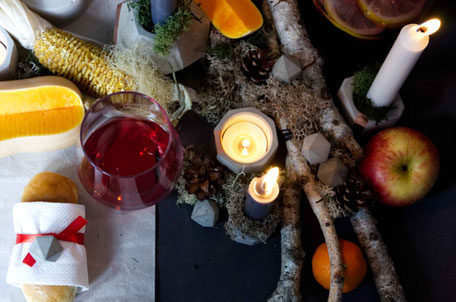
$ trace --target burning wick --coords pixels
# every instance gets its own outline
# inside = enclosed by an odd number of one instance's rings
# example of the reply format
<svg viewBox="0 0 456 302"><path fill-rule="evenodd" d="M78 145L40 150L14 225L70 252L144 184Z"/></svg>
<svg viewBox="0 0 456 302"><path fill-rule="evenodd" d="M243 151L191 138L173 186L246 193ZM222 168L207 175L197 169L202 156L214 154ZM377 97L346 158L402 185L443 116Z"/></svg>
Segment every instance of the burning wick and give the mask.
<svg viewBox="0 0 456 302"><path fill-rule="evenodd" d="M434 33L440 28L441 22L439 19L432 19L420 25L416 31L423 34L430 35Z"/></svg>
<svg viewBox="0 0 456 302"><path fill-rule="evenodd" d="M247 156L249 155L248 148L250 145L250 140L246 139L242 140L241 144L242 148L241 155L243 156Z"/></svg>
<svg viewBox="0 0 456 302"><path fill-rule="evenodd" d="M257 195L264 197L268 197L272 193L274 185L276 182L278 178L279 172L279 168L276 167L271 169L262 177L255 183L254 190Z"/></svg>

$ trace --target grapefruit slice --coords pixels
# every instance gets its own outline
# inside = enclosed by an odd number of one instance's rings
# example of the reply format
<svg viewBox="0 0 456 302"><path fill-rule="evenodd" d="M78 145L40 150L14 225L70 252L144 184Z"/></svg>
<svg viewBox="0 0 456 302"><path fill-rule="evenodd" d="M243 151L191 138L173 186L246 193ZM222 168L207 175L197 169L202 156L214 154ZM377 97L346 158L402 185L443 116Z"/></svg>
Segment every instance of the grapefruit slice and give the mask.
<svg viewBox="0 0 456 302"><path fill-rule="evenodd" d="M380 1L376 0L356 0L364 16L379 25L386 27L394 27L406 24L418 16L427 0L384 0Z"/></svg>
<svg viewBox="0 0 456 302"><path fill-rule="evenodd" d="M361 10L358 6L355 0L319 0L323 1L325 10L329 16L330 21L335 25L348 33L354 35L354 34L358 35L367 36L374 35L378 34L383 31L383 28L366 18L364 16ZM337 23L336 25L334 21Z"/></svg>

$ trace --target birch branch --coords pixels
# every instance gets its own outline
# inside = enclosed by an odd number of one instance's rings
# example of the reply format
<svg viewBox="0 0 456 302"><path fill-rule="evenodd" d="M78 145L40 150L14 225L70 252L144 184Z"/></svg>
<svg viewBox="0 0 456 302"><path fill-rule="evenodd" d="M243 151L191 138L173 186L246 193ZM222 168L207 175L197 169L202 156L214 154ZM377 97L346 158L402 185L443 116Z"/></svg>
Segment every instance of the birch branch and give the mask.
<svg viewBox="0 0 456 302"><path fill-rule="evenodd" d="M302 76L309 89L313 94L318 102L325 102L328 106L321 114L319 121L320 128L348 149L355 157L362 157L362 149L357 143L353 143L354 140L351 128L346 124L334 104L330 94L327 89L325 80L323 76L322 68L323 62L317 51L311 43L307 32L303 24L298 6L296 0L268 0L277 32L284 51L301 59L304 67Z"/></svg>
<svg viewBox="0 0 456 302"><path fill-rule="evenodd" d="M293 164L287 156L286 163L287 182L284 184L281 221L282 219L281 236L281 264L282 266L280 278L276 289L268 300L270 302L277 301L290 301L297 302L301 301L301 272L305 254L302 249L300 215L300 189L296 172L293 168Z"/></svg>
<svg viewBox="0 0 456 302"><path fill-rule="evenodd" d="M288 152L287 157L296 173L300 184L305 193L313 211L318 219L321 228L327 245L330 261L331 274L330 283L330 289L328 299L330 302L341 301L342 297L342 291L344 280L344 269L341 255L339 247L339 242L336 230L330 213L317 188L314 177L309 168L306 161L303 157L293 141L294 140L288 140L286 144ZM281 129L287 129L287 121L282 117L279 121Z"/></svg>
<svg viewBox="0 0 456 302"><path fill-rule="evenodd" d="M368 260L380 298L382 302L405 302L406 300L405 294L397 276L392 260L389 258L387 248L382 239L381 235L376 226L376 222L367 208L360 208L358 212L351 216L351 222L358 237L359 242L361 245Z"/></svg>

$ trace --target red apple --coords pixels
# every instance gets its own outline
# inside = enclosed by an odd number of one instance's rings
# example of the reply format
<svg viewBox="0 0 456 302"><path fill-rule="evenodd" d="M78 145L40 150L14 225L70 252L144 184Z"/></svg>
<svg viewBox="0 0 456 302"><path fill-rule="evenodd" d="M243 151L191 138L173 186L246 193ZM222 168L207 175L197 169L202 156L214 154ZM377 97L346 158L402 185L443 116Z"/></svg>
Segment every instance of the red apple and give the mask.
<svg viewBox="0 0 456 302"><path fill-rule="evenodd" d="M439 169L439 158L437 150L434 144L428 138L418 131L404 127L393 127L380 132L370 139L365 149L365 156L362 161L359 168L361 173L370 183L380 202L387 205L396 206L404 206L413 203L422 198L430 191L437 177Z"/></svg>

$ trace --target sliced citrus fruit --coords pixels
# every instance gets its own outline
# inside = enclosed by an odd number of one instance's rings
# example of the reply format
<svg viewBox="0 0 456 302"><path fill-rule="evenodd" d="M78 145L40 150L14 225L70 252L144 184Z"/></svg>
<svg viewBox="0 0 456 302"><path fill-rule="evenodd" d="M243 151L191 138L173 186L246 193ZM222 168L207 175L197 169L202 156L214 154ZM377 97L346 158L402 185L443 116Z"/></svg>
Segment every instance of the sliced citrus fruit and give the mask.
<svg viewBox="0 0 456 302"><path fill-rule="evenodd" d="M331 20L332 19L338 24L334 24L351 35L356 34L366 36L375 35L383 31L383 28L374 23L365 17L355 1L357 0L324 0L324 7Z"/></svg>
<svg viewBox="0 0 456 302"><path fill-rule="evenodd" d="M417 17L422 10L426 0L384 0L380 1L376 0L356 0L364 16L379 25L386 27L394 27L403 25Z"/></svg>

